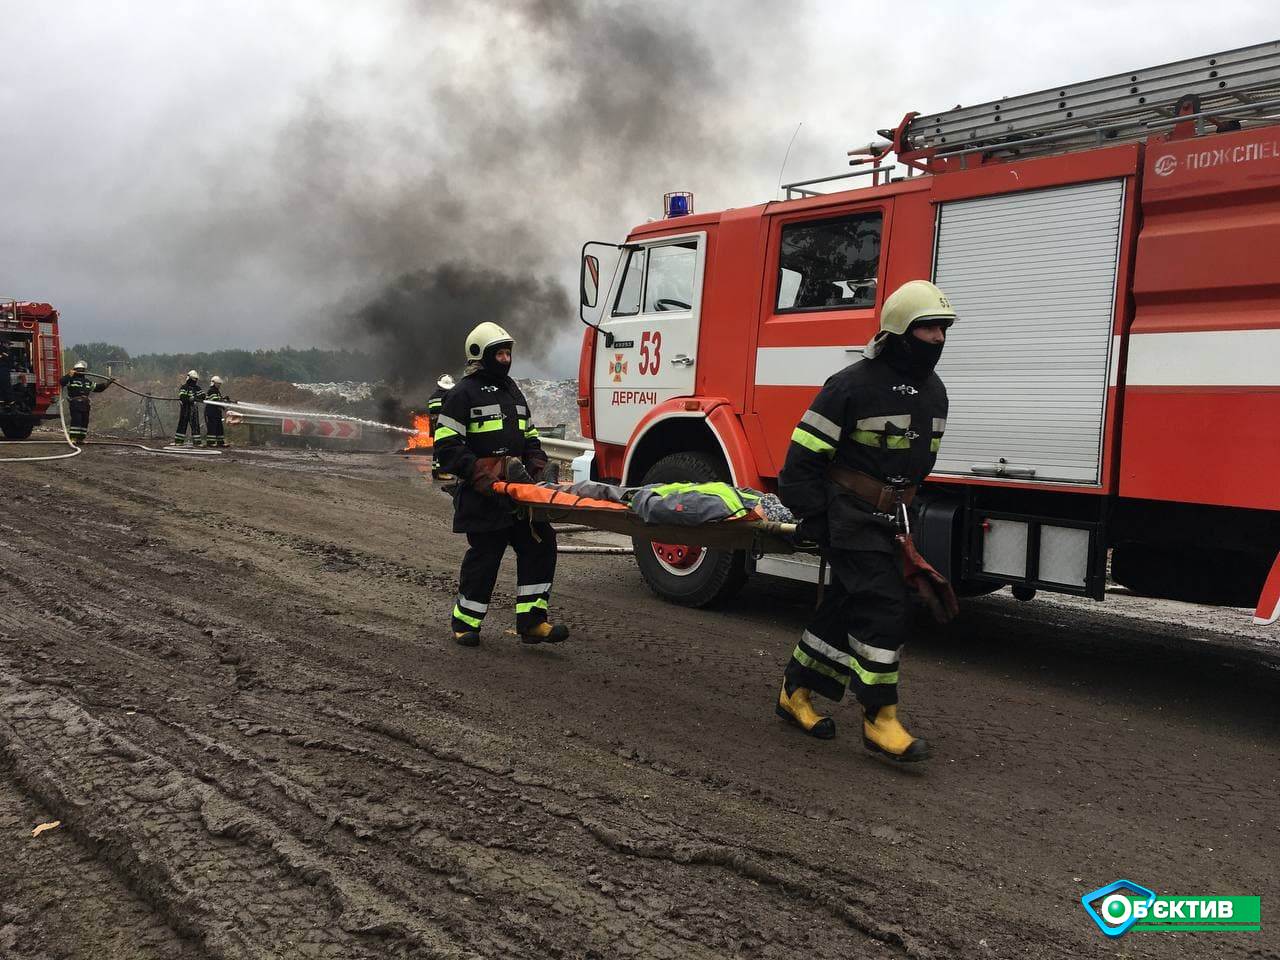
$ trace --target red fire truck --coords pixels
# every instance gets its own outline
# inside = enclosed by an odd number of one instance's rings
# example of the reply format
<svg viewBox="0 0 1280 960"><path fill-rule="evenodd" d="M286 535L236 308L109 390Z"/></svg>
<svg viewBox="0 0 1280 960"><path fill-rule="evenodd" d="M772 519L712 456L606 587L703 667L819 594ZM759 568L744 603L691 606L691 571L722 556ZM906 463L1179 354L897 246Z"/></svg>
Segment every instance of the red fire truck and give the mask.
<svg viewBox="0 0 1280 960"><path fill-rule="evenodd" d="M0 301L0 343L7 349L10 370L9 401L0 403L0 430L7 439L18 440L27 439L40 419L57 419L57 410L50 411L59 394L61 344L58 329L58 312L50 304L19 301Z"/></svg>
<svg viewBox="0 0 1280 960"><path fill-rule="evenodd" d="M935 114L909 113L878 142L850 152L855 172L788 185L785 200L697 215L687 194L668 195L666 218L635 227L623 244L586 244L582 268L583 343L579 395L583 433L594 440L593 475L629 483L717 477L765 491L773 489L796 422L826 377L862 356L885 296L910 278L933 279L960 313L938 369L950 393L950 413L935 472L916 501L915 538L928 559L969 594L1010 585L1021 600L1041 589L1102 598L1106 577L1145 595L1257 607L1257 622L1275 622L1280 610L1280 113L1280 41ZM637 560L651 587L669 599L698 606L724 600L753 572L817 580L812 562L637 542ZM862 188L820 193L848 175L867 178Z"/></svg>

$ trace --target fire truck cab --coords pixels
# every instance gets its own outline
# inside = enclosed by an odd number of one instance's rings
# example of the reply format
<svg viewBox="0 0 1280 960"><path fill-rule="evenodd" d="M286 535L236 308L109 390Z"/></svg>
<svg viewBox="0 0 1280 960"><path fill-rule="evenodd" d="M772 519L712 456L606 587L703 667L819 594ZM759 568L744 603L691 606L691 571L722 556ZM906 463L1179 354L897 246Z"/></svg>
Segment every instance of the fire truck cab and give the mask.
<svg viewBox="0 0 1280 960"><path fill-rule="evenodd" d="M694 213L689 195L668 195L667 217L634 228L623 244L587 244L582 263L583 340L579 396L583 433L594 440L594 475L628 484L716 477L765 491L774 489L793 428L827 376L860 359L886 295L911 278L933 279L960 313L937 370L949 390L950 411L936 469L916 501L915 538L928 559L967 593L1012 586L1022 600L1042 589L1102 598L1107 576L1140 594L1256 607L1259 622L1275 622L1280 604L1280 147L1280 42L1267 44L937 114L909 114L879 142L850 152L855 172L787 186L787 199L713 213ZM804 558L762 557L637 541L639 567L655 592L677 602L700 605L724 601L753 572L816 580L818 567ZM861 189L818 192L849 176L867 178Z"/></svg>
<svg viewBox="0 0 1280 960"><path fill-rule="evenodd" d="M7 398L0 393L0 430L6 439L15 440L27 439L40 419L57 419L58 413L49 411L59 396L61 349L58 327L58 312L50 304L21 301L0 301L0 341L8 355L8 385Z"/></svg>

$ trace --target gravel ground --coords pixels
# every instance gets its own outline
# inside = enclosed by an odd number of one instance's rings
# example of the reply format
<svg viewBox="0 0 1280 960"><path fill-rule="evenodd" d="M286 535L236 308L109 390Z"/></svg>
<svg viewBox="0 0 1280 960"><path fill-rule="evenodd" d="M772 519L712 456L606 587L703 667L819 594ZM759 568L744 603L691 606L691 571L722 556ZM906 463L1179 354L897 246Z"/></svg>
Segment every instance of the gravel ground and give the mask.
<svg viewBox="0 0 1280 960"><path fill-rule="evenodd" d="M552 609L575 633L563 646L524 648L512 636L513 569L507 564L480 649L457 648L446 634L462 541L448 532L449 505L412 457L242 451L200 460L92 445L83 457L52 464L5 465L9 508L0 526L0 957L674 957L934 958L1280 957L1280 928L1265 920L1262 933L1134 933L1110 942L1083 915L1080 893L1123 876L1172 894L1261 894L1266 917L1277 901L1280 633L1248 627L1246 614L1115 596L1105 604L1048 597L1025 605L999 595L972 602L949 630L921 629L904 662L903 712L910 727L935 743L935 760L907 770L864 754L852 705L836 706L837 740L810 741L772 716L780 672L811 600L799 585L756 580L731 612L687 611L653 599L628 557L564 555ZM62 825L32 838L33 826L57 818Z"/></svg>

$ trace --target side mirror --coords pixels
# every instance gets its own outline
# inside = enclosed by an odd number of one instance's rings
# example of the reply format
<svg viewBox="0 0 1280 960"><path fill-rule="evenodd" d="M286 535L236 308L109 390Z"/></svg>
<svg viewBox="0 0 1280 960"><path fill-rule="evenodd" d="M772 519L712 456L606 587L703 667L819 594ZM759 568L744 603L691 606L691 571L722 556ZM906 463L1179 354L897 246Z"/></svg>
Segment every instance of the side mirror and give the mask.
<svg viewBox="0 0 1280 960"><path fill-rule="evenodd" d="M580 306L593 309L598 304L600 268L599 258L594 255L584 255L581 262L580 277Z"/></svg>

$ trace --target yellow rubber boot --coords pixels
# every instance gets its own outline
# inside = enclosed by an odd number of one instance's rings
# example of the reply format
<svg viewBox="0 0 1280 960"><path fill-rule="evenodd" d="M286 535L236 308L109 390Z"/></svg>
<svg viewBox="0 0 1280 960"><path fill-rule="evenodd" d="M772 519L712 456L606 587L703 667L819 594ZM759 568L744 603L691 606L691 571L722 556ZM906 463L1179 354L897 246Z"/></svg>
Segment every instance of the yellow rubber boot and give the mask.
<svg viewBox="0 0 1280 960"><path fill-rule="evenodd" d="M559 643L568 638L569 632L568 628L561 624L553 625L544 621L527 632L520 634L522 642L526 644L551 643Z"/></svg>
<svg viewBox="0 0 1280 960"><path fill-rule="evenodd" d="M871 751L881 753L898 762L917 762L930 758L930 748L925 740L912 737L897 719L896 705L887 705L875 710L873 720L870 710L864 718L864 746Z"/></svg>
<svg viewBox="0 0 1280 960"><path fill-rule="evenodd" d="M798 726L808 734L820 739L830 739L835 736L836 730L833 718L820 716L813 708L811 700L811 692L806 688L798 687L789 694L784 681L775 710L777 715Z"/></svg>

